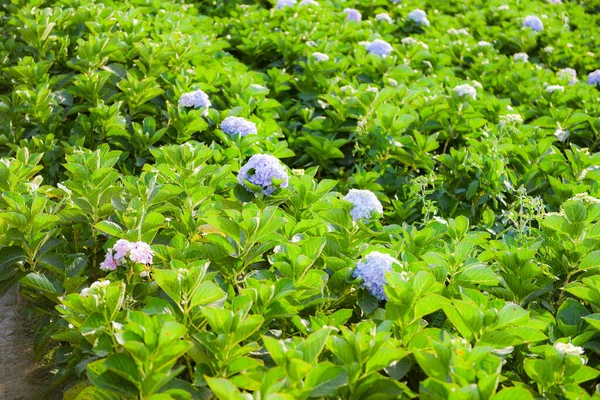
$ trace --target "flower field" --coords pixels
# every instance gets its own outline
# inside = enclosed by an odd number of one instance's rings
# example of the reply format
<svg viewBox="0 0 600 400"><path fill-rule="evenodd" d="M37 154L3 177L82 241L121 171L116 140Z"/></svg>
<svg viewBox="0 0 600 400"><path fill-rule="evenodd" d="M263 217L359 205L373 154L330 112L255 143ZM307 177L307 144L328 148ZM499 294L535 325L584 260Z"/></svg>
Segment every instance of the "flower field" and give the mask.
<svg viewBox="0 0 600 400"><path fill-rule="evenodd" d="M23 311L35 324L33 343L37 362L50 364L46 391L59 392L66 400L315 399L373 400L394 399L600 399L600 1L596 0L267 0L194 1L190 0L0 0L0 298L17 286Z"/></svg>

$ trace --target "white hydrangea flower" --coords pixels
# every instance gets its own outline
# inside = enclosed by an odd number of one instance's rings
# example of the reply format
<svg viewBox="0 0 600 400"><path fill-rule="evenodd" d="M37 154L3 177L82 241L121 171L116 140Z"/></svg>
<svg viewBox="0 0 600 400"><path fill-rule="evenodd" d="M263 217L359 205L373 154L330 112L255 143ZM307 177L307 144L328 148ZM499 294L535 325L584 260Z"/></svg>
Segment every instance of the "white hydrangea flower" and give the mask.
<svg viewBox="0 0 600 400"><path fill-rule="evenodd" d="M370 218L374 212L381 214L383 214L383 206L374 193L368 190L364 190L350 189L348 193L343 199L352 203L353 207L350 213L354 221L363 218Z"/></svg>
<svg viewBox="0 0 600 400"><path fill-rule="evenodd" d="M447 30L448 35L449 34L456 35L464 35L468 36L469 34L468 29L466 28L457 29L451 28Z"/></svg>
<svg viewBox="0 0 600 400"><path fill-rule="evenodd" d="M372 42L366 44L365 47L370 54L374 54L385 58L387 56L392 52L393 48L389 43L381 39L377 39Z"/></svg>
<svg viewBox="0 0 600 400"><path fill-rule="evenodd" d="M319 4L317 1L313 0L303 0L298 4L301 6L319 6Z"/></svg>
<svg viewBox="0 0 600 400"><path fill-rule="evenodd" d="M329 60L329 56L326 54L318 52L315 52L311 55L319 62L327 61Z"/></svg>
<svg viewBox="0 0 600 400"><path fill-rule="evenodd" d="M579 356L584 355L584 350L582 347L573 345L572 343L555 342L554 347L558 352L564 356L570 355L573 356ZM586 361L585 358L581 357L579 358L585 365Z"/></svg>
<svg viewBox="0 0 600 400"><path fill-rule="evenodd" d="M380 14L376 14L375 18L379 21L385 21L392 25L393 21L389 14L387 13L378 13Z"/></svg>
<svg viewBox="0 0 600 400"><path fill-rule="evenodd" d="M504 115L500 116L499 121L500 125L504 126L507 125L512 125L521 124L523 123L523 119L521 115L519 114L506 114L508 115Z"/></svg>
<svg viewBox="0 0 600 400"><path fill-rule="evenodd" d="M224 132L229 135L237 135L244 136L257 133L257 129L256 125L252 122L244 118L233 116L229 116L222 121L220 125L220 129Z"/></svg>
<svg viewBox="0 0 600 400"><path fill-rule="evenodd" d="M559 128L558 127L554 133L554 136L556 136L560 142L565 142L568 138L570 136L570 132L567 130L563 130Z"/></svg>
<svg viewBox="0 0 600 400"><path fill-rule="evenodd" d="M542 50L546 53L552 53L554 51L554 47L552 46L547 46Z"/></svg>
<svg viewBox="0 0 600 400"><path fill-rule="evenodd" d="M472 84L475 88L479 89L483 89L483 87L481 83L475 80L472 80Z"/></svg>
<svg viewBox="0 0 600 400"><path fill-rule="evenodd" d="M428 19L427 20L427 15L425 11L418 9L414 10L408 14L408 19L416 23L417 25L430 26L430 23Z"/></svg>
<svg viewBox="0 0 600 400"><path fill-rule="evenodd" d="M560 91L564 92L564 87L560 85L550 85L546 87L546 92L552 93L556 91Z"/></svg>
<svg viewBox="0 0 600 400"><path fill-rule="evenodd" d="M527 27L532 29L533 30L538 32L543 30L544 27L542 22L540 18L536 16L528 16L524 18L523 23L523 27Z"/></svg>
<svg viewBox="0 0 600 400"><path fill-rule="evenodd" d="M342 11L347 14L346 20L360 22L362 18L361 12L357 10L352 8L346 8Z"/></svg>
<svg viewBox="0 0 600 400"><path fill-rule="evenodd" d="M529 58L528 54L523 52L519 52L521 53L515 53L513 57L514 61L517 61L528 62Z"/></svg>
<svg viewBox="0 0 600 400"><path fill-rule="evenodd" d="M406 37L401 40L402 45L403 44L407 44L405 45L411 44L415 44L419 42L415 39L411 37Z"/></svg>
<svg viewBox="0 0 600 400"><path fill-rule="evenodd" d="M105 288L110 285L110 280L104 280L100 281L96 281L89 287L82 289L80 293L81 296L88 296L92 294L98 289Z"/></svg>
<svg viewBox="0 0 600 400"><path fill-rule="evenodd" d="M600 85L600 69L598 69L588 74L588 78L587 80L589 85Z"/></svg>
<svg viewBox="0 0 600 400"><path fill-rule="evenodd" d="M353 273L353 278L361 277L363 281L362 287L366 289L373 296L380 300L387 300L387 297L384 291L384 287L387 283L385 273L392 270L393 263L400 264L399 261L388 254L381 253L377 251L374 251L363 257L361 261L357 263L356 267Z"/></svg>
<svg viewBox="0 0 600 400"><path fill-rule="evenodd" d="M186 107L192 107L197 108L204 107L206 108L201 115L208 115L208 109L212 104L208 96L205 92L201 90L196 91L190 92L182 94L178 102L179 106Z"/></svg>
<svg viewBox="0 0 600 400"><path fill-rule="evenodd" d="M467 84L463 84L463 85L456 86L453 90L461 97L465 97L466 96L470 97L474 100L476 99L476 95L477 93L476 89L472 86Z"/></svg>
<svg viewBox="0 0 600 400"><path fill-rule="evenodd" d="M483 41L479 41L478 44L479 47L491 47L491 43L481 40Z"/></svg>
<svg viewBox="0 0 600 400"><path fill-rule="evenodd" d="M292 7L296 4L296 0L278 0L276 7L277 10L281 10L287 7Z"/></svg>

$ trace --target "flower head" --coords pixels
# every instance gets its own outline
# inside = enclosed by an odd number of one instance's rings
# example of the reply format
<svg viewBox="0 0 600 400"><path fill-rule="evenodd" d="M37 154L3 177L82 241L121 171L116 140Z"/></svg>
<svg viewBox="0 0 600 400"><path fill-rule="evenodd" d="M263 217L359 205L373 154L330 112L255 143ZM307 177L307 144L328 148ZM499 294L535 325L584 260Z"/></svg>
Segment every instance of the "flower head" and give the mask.
<svg viewBox="0 0 600 400"><path fill-rule="evenodd" d="M414 22L418 25L430 26L430 22L428 21L426 12L422 10L419 9L418 8L408 14L408 19Z"/></svg>
<svg viewBox="0 0 600 400"><path fill-rule="evenodd" d="M393 22L393 21L389 14L385 13L378 13L380 14L376 14L375 18L379 21L385 21L390 24L394 23Z"/></svg>
<svg viewBox="0 0 600 400"><path fill-rule="evenodd" d="M134 244L124 239L119 239L115 244L112 249L115 252L114 259L119 263L118 266L124 257L125 258L133 248Z"/></svg>
<svg viewBox="0 0 600 400"><path fill-rule="evenodd" d="M587 80L589 85L600 85L600 69L598 70L596 70L588 74L588 78Z"/></svg>
<svg viewBox="0 0 600 400"><path fill-rule="evenodd" d="M209 99L208 95L202 90L198 90L196 91L182 94L179 100L178 105L184 107L193 107L195 108L204 107L207 109L203 111L203 115L208 115L208 109L212 104Z"/></svg>
<svg viewBox="0 0 600 400"><path fill-rule="evenodd" d="M296 4L296 0L278 0L276 7L277 10L281 10L287 7L292 7Z"/></svg>
<svg viewBox="0 0 600 400"><path fill-rule="evenodd" d="M383 206L377 198L374 193L368 190L364 190L350 189L348 193L343 199L347 201L353 203L353 208L350 213L354 221L363 218L370 218L373 212L381 214L383 213Z"/></svg>
<svg viewBox="0 0 600 400"><path fill-rule="evenodd" d="M327 61L329 60L329 56L326 54L318 52L315 52L311 55L319 62Z"/></svg>
<svg viewBox="0 0 600 400"><path fill-rule="evenodd" d="M491 43L481 40L483 41L479 41L478 44L479 47L491 47Z"/></svg>
<svg viewBox="0 0 600 400"><path fill-rule="evenodd" d="M557 74L560 79L568 80L569 84L572 85L576 83L577 83L578 79L577 78L577 72L575 69L571 68L566 68L559 70Z"/></svg>
<svg viewBox="0 0 600 400"><path fill-rule="evenodd" d="M558 139L561 142L565 142L568 138L570 136L570 132L567 130L563 130L559 128L554 132L554 134Z"/></svg>
<svg viewBox="0 0 600 400"><path fill-rule="evenodd" d="M501 126L510 125L522 124L523 123L523 119L521 115L519 114L508 114L506 115L500 116L499 121L499 122Z"/></svg>
<svg viewBox="0 0 600 400"><path fill-rule="evenodd" d="M453 90L461 97L469 96L470 97L475 100L476 98L477 93L476 89L472 86L467 84L463 84L463 85L456 86Z"/></svg>
<svg viewBox="0 0 600 400"><path fill-rule="evenodd" d="M313 0L303 0L298 4L301 6L319 6L319 4L317 1Z"/></svg>
<svg viewBox="0 0 600 400"><path fill-rule="evenodd" d="M245 165L240 168L238 175L238 182L249 191L257 194L253 190L246 186L246 180L252 184L260 187L263 194L270 195L279 188L284 188L288 186L288 176L286 170L278 159L270 155L262 154L258 154L251 157Z"/></svg>
<svg viewBox="0 0 600 400"><path fill-rule="evenodd" d="M399 261L387 254L374 251L363 257L361 261L357 263L356 267L353 273L353 277L361 277L363 281L362 287L366 289L373 296L380 300L387 300L387 296L384 292L384 287L387 283L385 273L392 270L392 265L395 263L399 264Z"/></svg>
<svg viewBox="0 0 600 400"><path fill-rule="evenodd" d="M145 264L147 265L152 264L153 260L153 252L148 244L144 242L139 241L134 243L131 250L129 254L129 258L132 262L141 264Z"/></svg>
<svg viewBox="0 0 600 400"><path fill-rule="evenodd" d="M93 293L99 289L105 288L110 285L110 280L104 280L100 281L95 281L90 287L82 289L80 293L83 296L88 296Z"/></svg>
<svg viewBox="0 0 600 400"><path fill-rule="evenodd" d="M521 52L513 55L514 62L515 61L529 62L528 61L529 57L527 53Z"/></svg>
<svg viewBox="0 0 600 400"><path fill-rule="evenodd" d="M257 129L256 125L252 122L244 118L232 116L229 116L222 121L220 125L220 129L224 132L229 135L237 135L244 136L257 133Z"/></svg>
<svg viewBox="0 0 600 400"><path fill-rule="evenodd" d="M118 266L117 260L113 257L113 253L110 249L106 254L105 259L101 264L100 262L100 269L105 270L112 270L112 271L116 270L117 264Z"/></svg>
<svg viewBox="0 0 600 400"><path fill-rule="evenodd" d="M549 2L547 3L554 4L562 4L562 0L546 0Z"/></svg>
<svg viewBox="0 0 600 400"><path fill-rule="evenodd" d="M352 8L346 8L342 11L347 14L346 20L349 21L353 21L360 22L362 18L362 17L361 13L357 10Z"/></svg>
<svg viewBox="0 0 600 400"><path fill-rule="evenodd" d="M556 91L560 91L564 92L564 87L560 85L550 85L546 87L546 92L547 92L551 93Z"/></svg>
<svg viewBox="0 0 600 400"><path fill-rule="evenodd" d="M527 27L532 29L533 30L538 32L543 30L543 24L541 20L541 19L536 16L528 16L524 18L523 23L523 27Z"/></svg>
<svg viewBox="0 0 600 400"><path fill-rule="evenodd" d="M365 47L367 51L371 54L377 55L383 57L385 57L389 55L393 49L393 48L389 43L381 39L377 39L372 42L366 44Z"/></svg>
<svg viewBox="0 0 600 400"><path fill-rule="evenodd" d="M555 342L554 347L557 351L563 355L567 355L580 356L584 354L584 350L583 348L579 346L575 346L571 343ZM582 362L586 360L582 358Z"/></svg>

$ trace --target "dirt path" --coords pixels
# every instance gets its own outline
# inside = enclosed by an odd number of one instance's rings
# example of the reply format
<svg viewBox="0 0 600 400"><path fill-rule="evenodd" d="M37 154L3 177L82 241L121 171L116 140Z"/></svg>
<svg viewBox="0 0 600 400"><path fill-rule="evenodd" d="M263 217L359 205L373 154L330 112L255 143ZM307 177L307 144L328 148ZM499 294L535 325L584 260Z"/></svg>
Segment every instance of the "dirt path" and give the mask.
<svg viewBox="0 0 600 400"><path fill-rule="evenodd" d="M0 299L0 365L1 369L0 376L0 400L35 400L44 398L40 392L43 388L33 375L36 370L33 358L32 338L25 327L26 320L20 314L16 304L14 289Z"/></svg>

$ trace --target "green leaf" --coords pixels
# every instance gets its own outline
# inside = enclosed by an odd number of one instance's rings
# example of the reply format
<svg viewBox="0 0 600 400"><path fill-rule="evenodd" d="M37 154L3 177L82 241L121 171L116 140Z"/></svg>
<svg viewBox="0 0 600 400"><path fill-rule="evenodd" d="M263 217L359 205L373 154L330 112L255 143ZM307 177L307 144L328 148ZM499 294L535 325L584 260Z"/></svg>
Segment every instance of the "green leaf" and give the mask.
<svg viewBox="0 0 600 400"><path fill-rule="evenodd" d="M505 388L501 390L497 393L491 397L491 400L534 400L534 396L527 390L523 388L517 387L511 387L509 388Z"/></svg>
<svg viewBox="0 0 600 400"><path fill-rule="evenodd" d="M241 393L237 387L229 380L222 378L216 378L205 376L204 377L206 381L216 397L220 400L245 400L245 397Z"/></svg>
<svg viewBox="0 0 600 400"><path fill-rule="evenodd" d="M100 231L110 235L118 238L122 237L122 236L124 232L122 228L117 224L113 222L109 221L99 221L94 227Z"/></svg>
<svg viewBox="0 0 600 400"><path fill-rule="evenodd" d="M529 321L529 313L519 306L518 305L509 303L503 307L500 311L498 315L498 319L497 324L494 329L504 328L510 326L517 326Z"/></svg>
<svg viewBox="0 0 600 400"><path fill-rule="evenodd" d="M27 256L21 247L15 246L8 246L0 249L0 276L4 276L3 271L14 264L22 262L27 260Z"/></svg>
<svg viewBox="0 0 600 400"><path fill-rule="evenodd" d="M45 275L32 272L20 279L19 283L24 287L40 291L44 293L58 294L62 293L62 287L59 282L51 282L49 278Z"/></svg>

